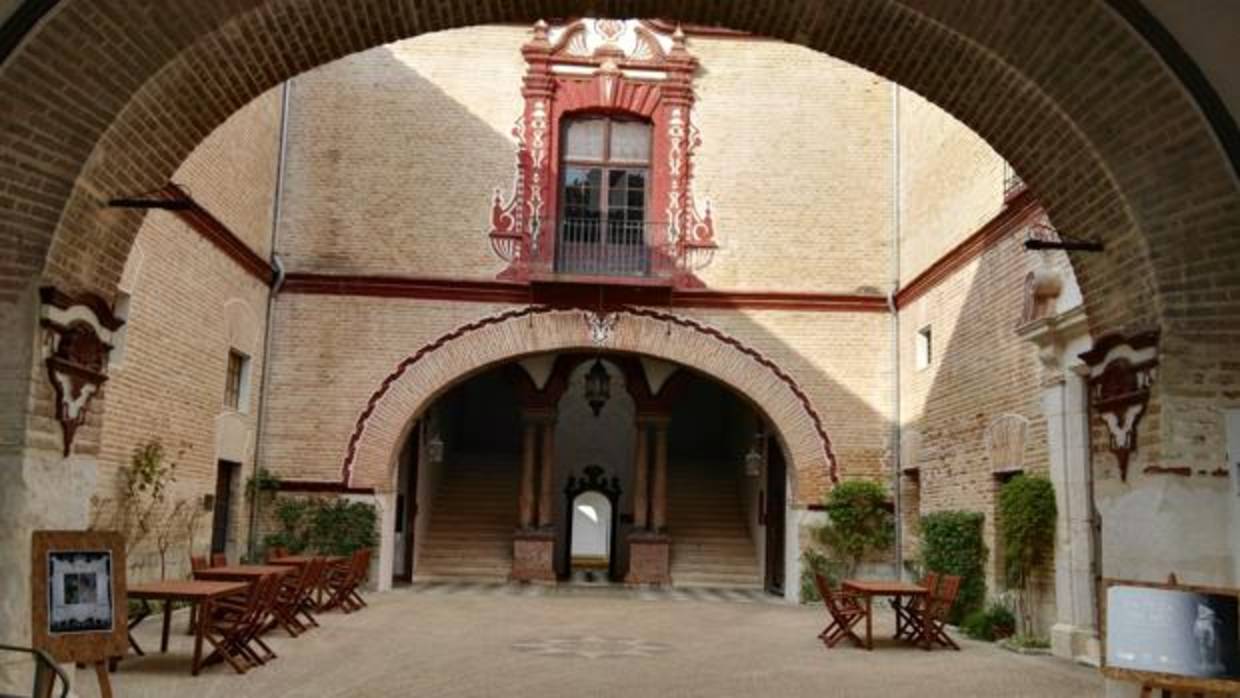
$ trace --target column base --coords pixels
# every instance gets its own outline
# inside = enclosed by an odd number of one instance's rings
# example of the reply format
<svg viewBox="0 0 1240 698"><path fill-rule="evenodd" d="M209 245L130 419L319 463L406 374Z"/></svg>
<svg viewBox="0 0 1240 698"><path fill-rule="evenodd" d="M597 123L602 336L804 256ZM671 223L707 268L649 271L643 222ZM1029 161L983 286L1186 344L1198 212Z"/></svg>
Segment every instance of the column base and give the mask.
<svg viewBox="0 0 1240 698"><path fill-rule="evenodd" d="M558 580L554 565L554 556L555 534L553 530L517 530L513 537L513 558L510 579L514 581L554 583Z"/></svg>
<svg viewBox="0 0 1240 698"><path fill-rule="evenodd" d="M1094 630L1069 624L1060 623L1053 625L1050 632L1052 654L1057 657L1073 660L1078 663L1090 666L1099 666L1101 659L1101 645L1098 635Z"/></svg>
<svg viewBox="0 0 1240 698"><path fill-rule="evenodd" d="M629 569L625 579L625 584L646 584L663 586L671 584L670 571L670 535L646 532L630 533L627 539L629 547Z"/></svg>

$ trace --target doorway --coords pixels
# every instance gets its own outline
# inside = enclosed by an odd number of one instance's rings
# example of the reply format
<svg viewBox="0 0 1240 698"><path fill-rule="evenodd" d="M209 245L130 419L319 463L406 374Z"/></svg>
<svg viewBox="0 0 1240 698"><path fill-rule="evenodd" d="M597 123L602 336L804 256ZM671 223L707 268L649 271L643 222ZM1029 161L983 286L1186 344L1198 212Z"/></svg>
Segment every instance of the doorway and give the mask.
<svg viewBox="0 0 1240 698"><path fill-rule="evenodd" d="M785 527L786 503L786 463L782 449L777 443L768 438L766 497L764 505L765 541L765 586L768 593L783 596L785 587Z"/></svg>
<svg viewBox="0 0 1240 698"><path fill-rule="evenodd" d="M395 506L393 580L401 582L412 582L414 567L415 519L418 513L417 494L418 467L422 441L421 434L422 422L418 422L414 426L410 437L401 456L399 467Z"/></svg>
<svg viewBox="0 0 1240 698"><path fill-rule="evenodd" d="M233 486L241 464L220 459L217 463L217 474L213 506L211 554L226 554L231 520Z"/></svg>
<svg viewBox="0 0 1240 698"><path fill-rule="evenodd" d="M570 562L573 575L579 572L584 575L584 581L593 581L608 570L610 566L611 548L610 544L612 511L610 501L598 491L589 491L580 494L573 500L572 507L573 522L571 527L572 537L570 542L571 554Z"/></svg>

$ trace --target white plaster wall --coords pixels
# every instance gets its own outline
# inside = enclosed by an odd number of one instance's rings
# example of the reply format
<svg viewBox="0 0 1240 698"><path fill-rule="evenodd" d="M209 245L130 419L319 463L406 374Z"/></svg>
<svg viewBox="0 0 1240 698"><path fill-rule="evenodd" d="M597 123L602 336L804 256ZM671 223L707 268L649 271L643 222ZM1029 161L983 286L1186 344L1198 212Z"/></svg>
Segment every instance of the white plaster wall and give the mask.
<svg viewBox="0 0 1240 698"><path fill-rule="evenodd" d="M1173 571L1182 583L1209 585L1229 584L1234 582L1235 565L1227 532L1231 524L1232 506L1222 490L1216 485L1175 477L1142 476L1139 472L1130 472L1130 484L1109 480L1096 482L1097 507L1102 520L1102 556L1103 576L1111 578L1157 581L1165 580Z"/></svg>

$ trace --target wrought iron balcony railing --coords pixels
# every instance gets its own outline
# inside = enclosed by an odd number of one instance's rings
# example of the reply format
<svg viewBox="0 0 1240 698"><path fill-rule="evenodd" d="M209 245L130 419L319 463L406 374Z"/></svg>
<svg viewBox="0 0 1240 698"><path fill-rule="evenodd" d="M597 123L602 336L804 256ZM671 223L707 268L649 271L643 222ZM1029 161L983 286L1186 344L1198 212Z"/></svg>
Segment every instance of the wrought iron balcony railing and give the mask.
<svg viewBox="0 0 1240 698"><path fill-rule="evenodd" d="M675 272L677 266L667 253L666 246L657 246L651 243L664 226L640 221L584 219L566 219L560 222L555 252L554 269L555 273L590 276L663 277Z"/></svg>
<svg viewBox="0 0 1240 698"><path fill-rule="evenodd" d="M554 254L540 254L529 249L529 238L519 233L491 232L492 246L500 257L529 272L542 277L607 277L624 284L627 278L633 283L674 282L679 278L691 275L711 262L716 247L713 241L696 241L660 222L584 219L569 218L558 222L555 232Z"/></svg>

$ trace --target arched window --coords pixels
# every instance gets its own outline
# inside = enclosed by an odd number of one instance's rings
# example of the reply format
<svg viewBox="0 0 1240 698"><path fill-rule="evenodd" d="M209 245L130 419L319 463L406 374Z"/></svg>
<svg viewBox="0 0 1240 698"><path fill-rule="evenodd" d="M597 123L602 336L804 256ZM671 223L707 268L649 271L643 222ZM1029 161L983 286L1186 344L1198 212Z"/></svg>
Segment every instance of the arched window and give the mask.
<svg viewBox="0 0 1240 698"><path fill-rule="evenodd" d="M559 231L559 266L562 271L589 273L645 273L648 264L646 211L650 179L651 126L647 122L630 119L592 116L565 120L562 138L562 201Z"/></svg>

